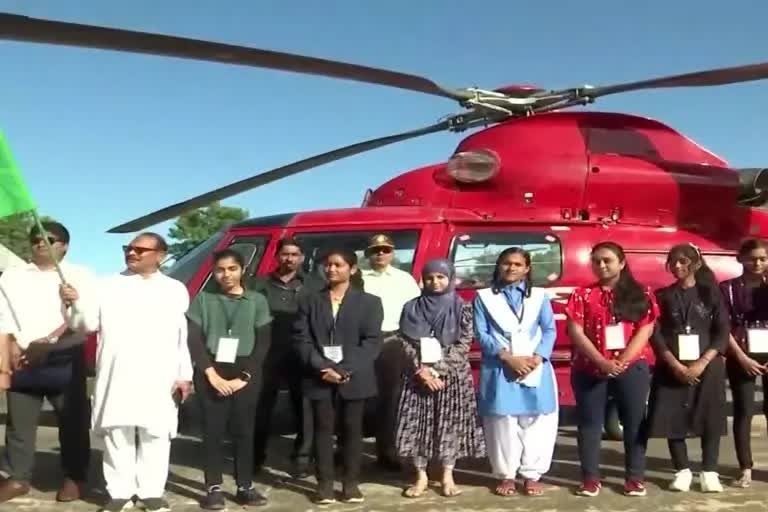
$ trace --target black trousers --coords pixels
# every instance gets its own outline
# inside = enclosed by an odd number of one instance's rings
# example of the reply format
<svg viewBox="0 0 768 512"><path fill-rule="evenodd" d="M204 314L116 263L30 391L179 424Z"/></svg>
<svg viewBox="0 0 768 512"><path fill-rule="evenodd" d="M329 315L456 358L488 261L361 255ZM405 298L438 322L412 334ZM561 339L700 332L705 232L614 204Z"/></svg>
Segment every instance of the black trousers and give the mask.
<svg viewBox="0 0 768 512"><path fill-rule="evenodd" d="M318 484L334 482L334 450L333 441L337 408L341 423L341 435L343 439L341 451L344 468L343 481L345 485L354 485L359 483L360 468L362 453L362 435L365 400L345 400L338 397L334 399L312 400L315 436L316 472Z"/></svg>
<svg viewBox="0 0 768 512"><path fill-rule="evenodd" d="M737 362L728 358L727 363L728 378L732 394L733 408L733 431L736 453L740 469L751 469L753 465L751 442L751 427L754 410L755 393L757 377L749 376ZM762 376L763 398L763 414L768 417L768 376Z"/></svg>
<svg viewBox="0 0 768 512"><path fill-rule="evenodd" d="M376 443L377 455L380 460L400 461L395 444L395 438L397 426L397 417L401 388L403 368L403 362L401 342L396 332L386 332L384 338L382 350L376 362L375 368L378 386L378 395L376 399L377 411Z"/></svg>
<svg viewBox="0 0 768 512"><path fill-rule="evenodd" d="M720 440L721 432L707 432L701 438L702 456L702 470L708 472L716 472L718 467ZM688 456L686 439L668 439L668 446L675 471L679 471L690 468L690 462Z"/></svg>
<svg viewBox="0 0 768 512"><path fill-rule="evenodd" d="M282 357L278 364L265 365L265 371L261 392L256 410L257 421L254 436L254 466L262 466L266 460L268 440L271 434L271 422L279 391L282 384L287 384L293 412L296 435L293 448L292 459L299 465L305 465L309 463L312 452L313 430L312 409L311 402L303 397L302 384L302 375L296 358L289 354Z"/></svg>
<svg viewBox="0 0 768 512"><path fill-rule="evenodd" d="M572 383L575 395L578 420L578 428L577 441L583 479L600 479L600 448L608 398L610 394L617 403L619 415L624 429L625 473L627 479L644 480L647 439L645 430L646 404L650 387L650 371L646 362L638 362L616 378L599 378L576 371L572 372Z"/></svg>
<svg viewBox="0 0 768 512"><path fill-rule="evenodd" d="M221 485L224 460L222 441L228 429L233 444L234 458L234 478L239 487L250 488L253 474L253 433L256 420L255 413L259 390L257 382L252 381L243 389L228 397L220 397L201 372L195 371L194 381L197 397L201 408L202 420L205 483L207 487L213 485Z"/></svg>
<svg viewBox="0 0 768 512"><path fill-rule="evenodd" d="M91 447L89 434L90 424L90 405L86 389L86 372L82 346L67 350L72 353L72 377L69 383L63 390L37 391L8 391L7 396L7 414L4 455L2 461L3 468L14 480L29 481L33 473L37 430L44 399L48 400L53 407L58 421L58 434L61 451L61 464L65 477L83 483L87 478Z"/></svg>

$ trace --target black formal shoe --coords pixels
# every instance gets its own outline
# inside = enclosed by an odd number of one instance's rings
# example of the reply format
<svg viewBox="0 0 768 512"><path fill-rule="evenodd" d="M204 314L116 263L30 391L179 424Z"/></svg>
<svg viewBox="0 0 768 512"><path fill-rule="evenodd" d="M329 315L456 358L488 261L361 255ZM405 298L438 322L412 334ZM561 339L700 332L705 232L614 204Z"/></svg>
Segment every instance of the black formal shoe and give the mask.
<svg viewBox="0 0 768 512"><path fill-rule="evenodd" d="M226 508L225 499L220 485L211 485L208 489L205 497L201 500L200 504L201 508L209 510L222 510Z"/></svg>
<svg viewBox="0 0 768 512"><path fill-rule="evenodd" d="M311 474L310 469L308 464L302 464L296 464L293 469L292 476L295 479L303 479L309 477Z"/></svg>
<svg viewBox="0 0 768 512"><path fill-rule="evenodd" d="M245 506L263 506L267 504L267 498L257 491L255 487L252 486L247 489L242 487L238 487L235 500L238 504Z"/></svg>

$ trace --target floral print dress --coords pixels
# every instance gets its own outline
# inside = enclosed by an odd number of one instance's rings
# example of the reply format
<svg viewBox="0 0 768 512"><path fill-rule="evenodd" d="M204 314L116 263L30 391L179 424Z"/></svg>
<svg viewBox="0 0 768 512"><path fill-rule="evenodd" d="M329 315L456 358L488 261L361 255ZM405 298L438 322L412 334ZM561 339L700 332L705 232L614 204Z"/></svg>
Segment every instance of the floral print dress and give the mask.
<svg viewBox="0 0 768 512"><path fill-rule="evenodd" d="M486 456L485 440L478 415L475 391L469 363L468 356L473 337L472 304L464 304L461 313L461 335L455 344L443 348L443 358L433 366L446 386L440 391L432 392L426 388L415 374L420 367L418 343L400 336L405 360L402 391L399 404L396 446L400 456L431 460L438 460L447 465L451 465L460 458L481 458Z"/></svg>

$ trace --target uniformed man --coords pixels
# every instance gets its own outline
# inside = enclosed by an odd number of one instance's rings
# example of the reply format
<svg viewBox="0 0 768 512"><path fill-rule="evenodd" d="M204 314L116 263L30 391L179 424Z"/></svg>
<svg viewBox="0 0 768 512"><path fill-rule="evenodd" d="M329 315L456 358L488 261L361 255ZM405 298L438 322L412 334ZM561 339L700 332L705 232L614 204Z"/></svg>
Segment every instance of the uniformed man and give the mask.
<svg viewBox="0 0 768 512"><path fill-rule="evenodd" d="M300 243L291 237L278 241L277 252L278 267L274 272L262 278L253 277L248 284L248 288L260 292L266 296L273 317L271 346L264 365L264 380L258 407L254 449L254 466L259 470L265 462L272 414L276 403L277 394L282 384L286 384L290 394L294 415L296 434L292 456L295 465L294 476L301 478L308 475L312 449L313 429L311 405L303 399L300 368L292 343L293 324L297 315L299 295L322 287L320 280L304 274L302 270L304 255Z"/></svg>
<svg viewBox="0 0 768 512"><path fill-rule="evenodd" d="M395 449L395 440L396 420L402 372L400 342L397 334L401 313L405 303L421 294L421 289L412 275L393 266L395 246L391 238L384 234L375 234L369 241L366 253L371 268L363 271L363 277L365 291L381 298L384 311L382 326L384 345L376 366L379 392L377 403L377 457L379 465L389 470L399 470L400 466Z"/></svg>

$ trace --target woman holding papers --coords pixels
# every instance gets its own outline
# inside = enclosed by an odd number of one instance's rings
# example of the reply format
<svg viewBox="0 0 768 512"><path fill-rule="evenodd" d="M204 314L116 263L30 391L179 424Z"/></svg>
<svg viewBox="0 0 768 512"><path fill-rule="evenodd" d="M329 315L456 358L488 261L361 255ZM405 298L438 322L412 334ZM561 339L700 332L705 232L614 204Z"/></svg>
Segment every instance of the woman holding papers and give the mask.
<svg viewBox="0 0 768 512"><path fill-rule="evenodd" d="M304 374L303 385L305 397L311 401L313 410L318 490L316 500L318 504L329 504L335 501L334 488L334 456L333 439L336 417L340 419L341 449L344 469L342 499L348 503L362 503L364 498L358 486L362 451L363 420L366 400L377 395L377 383L374 364L381 351L383 309L381 300L376 296L364 292L355 253L346 249L332 249L323 257L327 288L299 297L297 320L295 324L295 341Z"/></svg>
<svg viewBox="0 0 768 512"><path fill-rule="evenodd" d="M768 360L768 283L765 278L768 268L768 242L751 238L742 244L738 253L738 261L743 265L743 274L739 277L722 282L720 288L728 309L731 325L731 332L726 367L733 400L733 431L737 457L742 474L734 483L735 486L745 488L751 485L751 470L753 465L750 436L755 394L756 377L761 376L763 389L768 391L768 380L766 364ZM768 415L768 393L763 393L763 412Z"/></svg>
<svg viewBox="0 0 768 512"><path fill-rule="evenodd" d="M699 249L691 244L682 244L671 248L667 258L667 267L676 279L675 283L657 292L660 314L658 325L653 337L653 346L657 356L658 363L655 369L650 400L649 425L650 437L666 437L676 474L669 489L684 492L690 489L692 479L685 438L691 434L701 438L703 457L700 485L703 492L723 492L717 471L720 439L726 427L725 365L723 355L728 348L729 326L728 314L712 272L707 266Z"/></svg>
<svg viewBox="0 0 768 512"><path fill-rule="evenodd" d="M253 445L256 407L259 394L263 361L270 344L272 318L265 297L259 293L243 289L242 277L245 264L241 254L231 249L224 249L214 255L213 275L215 283L212 291L203 290L196 296L187 313L188 323L188 345L195 366L194 383L201 408L206 494L201 503L202 508L217 510L226 508L222 488L222 467L224 463L221 441L230 426L234 447L235 479L237 486L236 501L243 505L265 505L267 500L253 487Z"/></svg>
<svg viewBox="0 0 768 512"><path fill-rule="evenodd" d="M479 458L485 456L485 444L481 427L478 420L475 395L468 357L473 335L472 306L463 302L454 291L455 270L448 260L432 260L425 265L422 272L424 288L421 296L406 303L401 316L400 330L406 364L399 408L396 442L399 456L412 458L417 472L416 482L404 491L404 496L413 498L421 496L427 488L428 482L426 470L429 460L438 460L442 467L442 495L450 498L461 493L454 483L453 469L458 458Z"/></svg>
<svg viewBox="0 0 768 512"><path fill-rule="evenodd" d="M625 459L625 478L624 493L628 496L646 496L646 489L644 483L646 441L643 430L650 379L649 363L654 359L649 340L659 311L652 292L644 288L634 279L621 246L612 242L603 242L593 247L591 254L592 270L597 279L597 283L585 288L577 288L572 294L566 307L568 332L573 344L572 385L575 394L578 423L577 441L582 473L582 484L577 491L579 496L595 497L601 492L599 460L607 400L610 394L618 406L618 410L623 427Z"/></svg>
<svg viewBox="0 0 768 512"><path fill-rule="evenodd" d="M539 496L544 492L539 478L549 470L557 436L558 421L557 385L550 359L556 336L555 322L549 297L543 289L533 287L530 282L531 260L529 253L516 246L503 251L497 259L492 287L478 291L474 304L474 321L476 337L482 350L482 361L478 399L493 473L502 480L494 492L500 496L513 496L516 492L516 480L518 472L523 479L523 492L529 496Z"/></svg>

